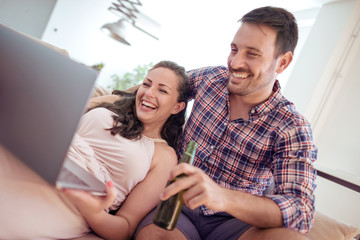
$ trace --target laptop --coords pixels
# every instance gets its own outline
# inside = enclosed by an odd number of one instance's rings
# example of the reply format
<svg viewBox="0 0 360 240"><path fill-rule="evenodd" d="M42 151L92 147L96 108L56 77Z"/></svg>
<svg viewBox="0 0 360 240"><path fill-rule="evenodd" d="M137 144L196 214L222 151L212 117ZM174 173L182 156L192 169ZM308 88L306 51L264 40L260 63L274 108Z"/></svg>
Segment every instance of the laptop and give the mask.
<svg viewBox="0 0 360 240"><path fill-rule="evenodd" d="M7 148L13 154L39 175L51 184L59 187L86 190L100 195L105 194L105 184L70 159L65 157L81 117L85 110L98 75L96 71L75 61L29 37L10 28L0 23L0 144Z"/></svg>

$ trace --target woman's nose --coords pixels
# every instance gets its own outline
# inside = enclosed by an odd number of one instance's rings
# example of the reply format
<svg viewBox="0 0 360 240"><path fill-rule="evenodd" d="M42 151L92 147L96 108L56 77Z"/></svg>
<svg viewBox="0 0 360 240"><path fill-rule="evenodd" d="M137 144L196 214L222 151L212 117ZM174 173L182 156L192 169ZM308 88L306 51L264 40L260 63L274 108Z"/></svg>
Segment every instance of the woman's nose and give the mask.
<svg viewBox="0 0 360 240"><path fill-rule="evenodd" d="M155 88L151 86L152 87L147 88L145 92L145 95L149 97L154 97L155 95Z"/></svg>

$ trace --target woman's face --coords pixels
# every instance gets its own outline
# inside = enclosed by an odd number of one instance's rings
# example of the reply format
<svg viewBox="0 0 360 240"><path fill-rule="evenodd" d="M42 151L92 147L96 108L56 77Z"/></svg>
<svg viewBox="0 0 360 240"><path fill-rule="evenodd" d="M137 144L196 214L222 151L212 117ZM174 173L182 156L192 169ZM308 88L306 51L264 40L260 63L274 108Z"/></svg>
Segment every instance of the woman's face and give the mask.
<svg viewBox="0 0 360 240"><path fill-rule="evenodd" d="M167 68L159 67L150 71L139 88L137 92L136 99L136 112L139 119L144 125L149 124L156 125L160 124L162 126L166 121L171 114L176 114L181 111L185 107L185 103L177 101L179 95L178 88L179 81L178 78L173 71Z"/></svg>

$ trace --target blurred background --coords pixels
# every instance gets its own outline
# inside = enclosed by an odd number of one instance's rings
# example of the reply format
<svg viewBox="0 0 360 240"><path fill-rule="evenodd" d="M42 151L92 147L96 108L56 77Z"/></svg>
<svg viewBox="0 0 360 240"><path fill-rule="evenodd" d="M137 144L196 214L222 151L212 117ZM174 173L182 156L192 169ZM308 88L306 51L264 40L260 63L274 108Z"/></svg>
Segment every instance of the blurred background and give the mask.
<svg viewBox="0 0 360 240"><path fill-rule="evenodd" d="M161 60L172 60L184 66L188 70L209 65L226 65L226 60L230 50L230 43L239 25L238 21L241 16L253 8L270 5L285 8L293 13L297 19L300 32L299 41L292 64L279 78L284 95L296 104L298 110L306 116L312 125L315 141L319 148L319 157L315 168L355 185L360 185L359 129L360 89L360 0L304 0L300 1L278 0L225 0L221 1L209 0L183 0L179 1L151 0L134 1L120 0L0 0L0 22L18 30L68 51L71 58L89 66L99 65L101 69L97 84L108 89L125 87L125 80L143 76L151 65ZM332 217L349 224L360 227L360 194L320 177L317 179L316 206L318 210ZM118 20L123 20L122 34L126 34L126 41L119 42L103 32L113 28ZM122 86L116 85L120 81Z"/></svg>
<svg viewBox="0 0 360 240"><path fill-rule="evenodd" d="M172 1L156 0L129 1L119 0L26 0L0 0L0 20L24 32L67 50L72 58L88 65L104 64L97 83L107 88L112 82L111 76L115 74L120 76L144 64L155 63L161 60L173 60L189 69L210 65L226 64L226 60L230 49L230 43L239 25L238 21L243 14L254 8L267 5L281 6L293 12L297 17L301 29L300 40L297 51L299 51L309 32L323 1L317 0L290 1L284 0L250 1L228 0L223 1L193 0ZM123 44L105 35L101 29L105 24L113 23L122 18L126 18L123 13L124 6L130 11L136 8L140 13L159 25L158 29L151 31L150 26L148 32L154 32L158 40L147 34L135 28L126 28L131 46ZM281 77L284 87L290 69Z"/></svg>

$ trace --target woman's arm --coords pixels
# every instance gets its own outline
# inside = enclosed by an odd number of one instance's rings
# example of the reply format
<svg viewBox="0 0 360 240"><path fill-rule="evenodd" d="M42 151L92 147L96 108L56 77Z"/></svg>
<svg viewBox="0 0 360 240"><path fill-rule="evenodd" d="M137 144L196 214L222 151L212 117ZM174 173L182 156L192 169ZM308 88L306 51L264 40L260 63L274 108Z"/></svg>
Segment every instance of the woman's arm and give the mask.
<svg viewBox="0 0 360 240"><path fill-rule="evenodd" d="M171 170L177 163L177 157L174 150L166 144L162 143L156 143L152 166L145 179L141 182L133 189L124 203L117 213L116 215L125 218L129 225L129 235L132 236L141 220L159 203L160 199L159 197L169 179L169 174Z"/></svg>
<svg viewBox="0 0 360 240"><path fill-rule="evenodd" d="M175 151L164 143L155 143L155 150L152 162L151 167L144 180L136 185L132 190L121 207L114 216L102 210L110 206L115 197L113 193L114 187L107 186L107 191L108 195L105 197L96 197L92 196L88 193L81 191L66 190L65 192L72 193L70 197L95 233L106 239L129 239L134 233L138 224L148 212L154 208L159 201L159 197L160 193L164 188L169 177L170 170L178 163Z"/></svg>

